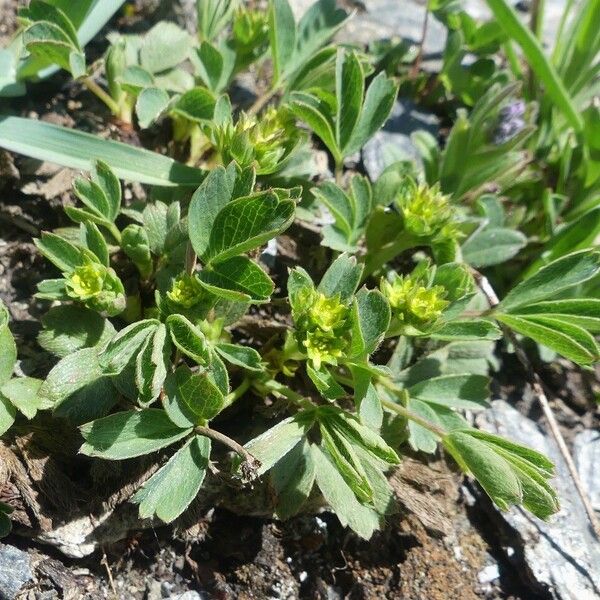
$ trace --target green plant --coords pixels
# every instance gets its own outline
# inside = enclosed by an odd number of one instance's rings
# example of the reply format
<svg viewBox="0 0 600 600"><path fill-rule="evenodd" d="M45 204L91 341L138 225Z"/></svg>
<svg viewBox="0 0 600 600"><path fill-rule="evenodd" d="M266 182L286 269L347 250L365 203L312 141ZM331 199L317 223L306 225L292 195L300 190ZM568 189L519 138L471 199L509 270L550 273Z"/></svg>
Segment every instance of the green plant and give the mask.
<svg viewBox="0 0 600 600"><path fill-rule="evenodd" d="M244 483L259 477L268 482L273 511L282 519L325 503L360 536L369 538L396 506L386 474L399 463L403 446L428 454L442 447L464 472L474 476L501 510L519 503L542 519L558 511L558 498L549 483L554 466L540 453L472 427L462 412L485 409L494 344L506 334L514 347L524 336L585 367L599 360L600 303L595 299L600 270L600 253L591 247L595 237L578 220L570 227L551 229L545 251L526 262L539 230L526 210L517 210L520 191L536 189L527 146L535 135L536 103L521 100L519 85L463 78L455 68L466 50L494 53L508 41L495 26L476 26L462 11L444 13L459 48L444 66L444 88L474 108L459 110L444 145L424 133L413 136L423 155L423 169L404 162L393 164L375 181L358 172L344 173L346 159L360 150L388 118L399 88L371 55L326 45L347 17L331 0L319 0L296 24L287 0L271 0L264 14L229 2L198 2L198 40L170 23L159 23L143 36L113 36L104 63L108 86L100 95L117 116L143 129L165 116L172 123L172 149L187 145L189 166L146 150L18 117L0 118L0 142L3 147L91 172L73 182L79 204L64 207L72 225L41 234L35 246L57 269L56 277L39 283L37 299L53 302L41 322L38 345L53 357L53 367L38 378L14 376L17 357L5 307L0 305L0 432L11 436L13 422L48 409L83 436L82 455L109 460L127 460L153 453L160 466L133 496L142 517L171 522L184 512L215 469ZM52 60L78 77L88 77L81 47L64 12L38 0L24 14L29 51ZM285 235L302 245L308 228L317 229L326 250L312 251L310 267L267 268L260 251ZM270 55L274 71L253 105L233 107L227 93L236 75ZM305 156L311 144L324 144L336 168L336 181L314 180ZM481 274L473 270L501 264L507 264L503 301L486 303ZM143 203L126 201L119 177L158 186ZM0 533L7 531L8 509L0 504ZM276 324L272 329L256 324L266 315ZM223 445L234 457L213 451L213 444ZM60 44L41 35L52 30ZM315 217L331 217L324 226ZM241 426L231 434L232 419ZM238 422L243 409L249 421Z"/></svg>

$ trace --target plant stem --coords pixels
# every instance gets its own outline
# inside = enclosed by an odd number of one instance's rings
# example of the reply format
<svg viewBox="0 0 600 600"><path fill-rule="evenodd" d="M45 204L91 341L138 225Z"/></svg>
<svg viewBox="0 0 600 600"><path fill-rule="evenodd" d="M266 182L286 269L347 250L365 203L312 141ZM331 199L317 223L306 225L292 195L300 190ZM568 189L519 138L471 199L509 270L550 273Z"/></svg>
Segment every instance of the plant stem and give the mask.
<svg viewBox="0 0 600 600"><path fill-rule="evenodd" d="M121 232L119 230L114 223L109 224L111 225L107 224L106 226L111 235L113 236L116 242L120 245L122 240Z"/></svg>
<svg viewBox="0 0 600 600"><path fill-rule="evenodd" d="M266 390L278 395L280 395L297 404L303 408L312 408L313 404L309 399L296 392L287 386L276 381L273 379L265 383L255 387L260 391Z"/></svg>
<svg viewBox="0 0 600 600"><path fill-rule="evenodd" d="M225 407L229 406L237 400L250 388L251 382L250 378L244 378L241 384L234 390L226 396L225 401Z"/></svg>
<svg viewBox="0 0 600 600"><path fill-rule="evenodd" d="M442 438L446 435L446 432L441 428L435 425L401 405L384 399L381 402L384 407L420 425L434 434Z"/></svg>
<svg viewBox="0 0 600 600"><path fill-rule="evenodd" d="M336 184L340 187L342 187L343 181L343 160L339 163L336 162L335 171L335 180Z"/></svg>
<svg viewBox="0 0 600 600"><path fill-rule="evenodd" d="M87 77L82 80L83 85L96 96L109 108L113 115L119 117L121 112L119 106L111 97L108 93L104 90L90 77Z"/></svg>
<svg viewBox="0 0 600 600"><path fill-rule="evenodd" d="M231 438L222 433L208 427L199 425L195 427L195 431L197 434L205 436L214 440L228 447L238 454L244 461L249 470L246 474L250 475L260 469L261 463L240 444Z"/></svg>
<svg viewBox="0 0 600 600"><path fill-rule="evenodd" d="M529 383L538 399L549 427L569 472L585 510L596 538L600 540L600 523L583 486L572 457L563 437L545 392L543 382L533 367L525 351L522 347L514 332L508 327L503 324L499 324L504 333L513 346L517 357L524 368L529 379ZM492 309L499 305L499 299L487 278L477 271L472 269L473 276Z"/></svg>
<svg viewBox="0 0 600 600"><path fill-rule="evenodd" d="M275 86L259 96L256 99L247 112L248 115L252 116L257 114L275 95L279 91L279 87Z"/></svg>

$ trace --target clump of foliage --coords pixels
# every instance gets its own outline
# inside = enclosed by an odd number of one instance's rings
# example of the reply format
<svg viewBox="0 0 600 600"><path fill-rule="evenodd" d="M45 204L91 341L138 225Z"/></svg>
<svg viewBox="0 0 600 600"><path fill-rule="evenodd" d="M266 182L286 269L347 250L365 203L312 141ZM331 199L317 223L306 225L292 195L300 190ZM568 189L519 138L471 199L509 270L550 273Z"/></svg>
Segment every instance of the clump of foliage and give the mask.
<svg viewBox="0 0 600 600"><path fill-rule="evenodd" d="M532 214L514 198L535 186L527 143L538 137L536 97L519 98L519 84L503 72L487 84L480 71L494 68L485 57L462 73L459 58L466 51L488 55L508 43L497 27L479 27L441 1L432 8L452 29L441 80L446 91L462 101L444 147L424 132L414 138L424 157L420 167L403 160L388 166L376 180L346 170L346 164L385 123L399 92L392 62L329 41L348 17L332 0L318 0L297 24L287 0L271 0L265 13L234 2L198 2L198 39L169 23L159 23L144 35L112 36L103 63L108 88L102 90L90 77L71 17L53 4L35 0L23 12L23 43L32 56L50 60L86 83L121 121L144 128L168 119L174 145L187 151L188 167L145 151L52 127L45 138L17 145L9 120L0 133L7 147L81 167L82 154L91 176L76 179L72 187L81 204L64 208L72 226L42 234L35 244L57 270L57 277L39 283L37 298L52 303L42 321L38 345L55 358L53 368L38 379L20 375L7 310L0 304L0 433L6 433L17 418L31 419L44 409L82 432L81 454L108 460L127 460L152 453L161 466L133 496L142 517L171 522L185 511L215 469L213 444L224 444L237 458L218 460L218 469L243 483L260 477L270 485L273 512L283 519L325 502L357 534L368 539L396 507L386 474L400 462L403 448L430 454L442 447L464 472L474 477L503 511L517 503L544 519L556 512L560 503L550 484L554 466L538 452L473 427L465 413L486 408L494 346L507 328L583 366L599 360L600 302L594 296L600 272L600 255L575 222L562 225L546 240L536 236ZM273 246L280 235L296 236L308 219L321 234L326 258L306 269L296 264L288 271L269 264L261 249ZM270 62L273 76L253 105L233 110L228 91L237 74ZM538 245L533 258L497 278L505 293L497 306L486 305L475 268L491 267L517 256L532 257L527 244ZM173 186L156 193L144 204L124 202L119 177ZM336 181L316 176L309 154L317 144L329 153ZM243 402L254 417L234 440L222 428ZM267 315L279 324L268 340L246 325ZM0 505L0 534L8 528L7 507Z"/></svg>

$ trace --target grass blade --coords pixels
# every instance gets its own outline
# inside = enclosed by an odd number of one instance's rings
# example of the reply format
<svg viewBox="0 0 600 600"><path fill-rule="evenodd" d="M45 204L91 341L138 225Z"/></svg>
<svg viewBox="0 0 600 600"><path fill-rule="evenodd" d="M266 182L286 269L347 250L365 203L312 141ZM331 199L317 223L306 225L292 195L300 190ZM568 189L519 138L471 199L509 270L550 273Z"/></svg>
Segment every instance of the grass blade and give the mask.
<svg viewBox="0 0 600 600"><path fill-rule="evenodd" d="M199 185L205 176L204 171L184 165L168 157L140 148L135 147L116 141L103 139L91 134L39 121L19 117L0 115L0 147L41 160L76 169L90 170L93 161L100 159L109 165L120 178L148 184L164 186L184 185L195 186Z"/></svg>
<svg viewBox="0 0 600 600"><path fill-rule="evenodd" d="M499 23L506 33L519 44L532 70L543 84L548 95L576 132L581 132L583 128L583 122L572 101L562 81L554 68L544 53L539 42L528 28L520 22L514 10L509 6L505 0L487 0L488 5Z"/></svg>

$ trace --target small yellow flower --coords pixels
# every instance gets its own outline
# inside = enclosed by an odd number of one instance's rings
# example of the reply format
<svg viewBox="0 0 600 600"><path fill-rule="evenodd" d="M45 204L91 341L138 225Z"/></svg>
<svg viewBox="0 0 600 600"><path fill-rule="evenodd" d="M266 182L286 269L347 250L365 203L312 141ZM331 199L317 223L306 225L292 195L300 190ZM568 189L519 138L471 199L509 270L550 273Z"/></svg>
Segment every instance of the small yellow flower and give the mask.
<svg viewBox="0 0 600 600"><path fill-rule="evenodd" d="M171 290L167 292L167 296L171 301L184 307L185 308L190 308L197 304L201 299L201 295L203 291L202 287L195 276L187 274L183 274L178 276L173 283Z"/></svg>
<svg viewBox="0 0 600 600"><path fill-rule="evenodd" d="M345 339L330 333L326 333L319 330L307 332L305 340L302 343L306 350L307 357L314 365L318 371L323 363L333 364L337 364L337 359L343 355L346 343Z"/></svg>
<svg viewBox="0 0 600 600"><path fill-rule="evenodd" d="M425 184L418 184L410 180L403 188L397 201L403 216L406 229L415 235L422 236L432 236L445 238L457 236L457 230L455 224L455 211L450 202L449 196L442 194L437 184L431 187Z"/></svg>
<svg viewBox="0 0 600 600"><path fill-rule="evenodd" d="M335 329L339 329L345 325L345 321L348 314L348 308L342 304L338 296L328 297L321 293L317 293L309 309L308 313L310 321L317 327L325 332L329 332Z"/></svg>
<svg viewBox="0 0 600 600"><path fill-rule="evenodd" d="M395 319L408 325L421 325L433 323L440 318L444 309L448 306L449 302L444 299L446 292L445 287L437 285L429 288L420 277L408 276L397 276L392 282L382 280L380 288L390 304Z"/></svg>
<svg viewBox="0 0 600 600"><path fill-rule="evenodd" d="M106 275L106 268L98 264L89 263L78 267L67 277L67 290L70 296L84 301L94 297L102 292Z"/></svg>

